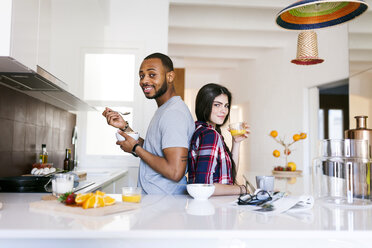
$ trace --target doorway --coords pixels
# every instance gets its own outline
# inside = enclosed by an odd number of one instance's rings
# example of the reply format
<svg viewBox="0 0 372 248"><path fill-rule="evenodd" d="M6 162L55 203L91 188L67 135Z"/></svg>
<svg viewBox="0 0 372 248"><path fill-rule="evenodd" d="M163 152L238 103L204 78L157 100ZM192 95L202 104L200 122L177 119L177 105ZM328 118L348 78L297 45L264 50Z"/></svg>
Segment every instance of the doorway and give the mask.
<svg viewBox="0 0 372 248"><path fill-rule="evenodd" d="M344 139L344 131L349 129L349 87L348 78L335 84L320 86L319 89L319 103L318 122L319 128L318 135L320 140L325 139Z"/></svg>

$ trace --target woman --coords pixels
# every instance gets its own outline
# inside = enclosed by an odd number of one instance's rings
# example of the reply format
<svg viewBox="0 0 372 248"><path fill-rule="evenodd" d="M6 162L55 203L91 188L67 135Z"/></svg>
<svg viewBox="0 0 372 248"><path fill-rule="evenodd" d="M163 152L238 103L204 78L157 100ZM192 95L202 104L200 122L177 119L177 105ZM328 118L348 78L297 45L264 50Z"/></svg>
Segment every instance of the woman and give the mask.
<svg viewBox="0 0 372 248"><path fill-rule="evenodd" d="M197 95L195 109L197 120L195 123L195 131L192 138L188 155L188 183L206 183L215 185L214 195L224 195L243 194L248 192L245 186L236 184L236 174L238 167L238 162L240 142L246 139L249 133L248 126L245 124L247 131L244 135L237 136L233 136L232 151L227 147L221 134L221 126L225 124L229 117L231 102L231 94L226 87L216 84L207 84L200 89Z"/></svg>

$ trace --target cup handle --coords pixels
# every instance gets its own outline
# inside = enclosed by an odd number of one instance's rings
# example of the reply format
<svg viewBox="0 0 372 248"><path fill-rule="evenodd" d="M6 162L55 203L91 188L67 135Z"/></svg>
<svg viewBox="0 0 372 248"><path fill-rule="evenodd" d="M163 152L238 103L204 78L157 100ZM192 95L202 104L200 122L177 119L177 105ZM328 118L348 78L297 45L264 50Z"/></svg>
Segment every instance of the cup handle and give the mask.
<svg viewBox="0 0 372 248"><path fill-rule="evenodd" d="M44 186L45 191L49 193L52 192L51 187L49 187L47 186L51 183L52 179L52 176L49 180Z"/></svg>

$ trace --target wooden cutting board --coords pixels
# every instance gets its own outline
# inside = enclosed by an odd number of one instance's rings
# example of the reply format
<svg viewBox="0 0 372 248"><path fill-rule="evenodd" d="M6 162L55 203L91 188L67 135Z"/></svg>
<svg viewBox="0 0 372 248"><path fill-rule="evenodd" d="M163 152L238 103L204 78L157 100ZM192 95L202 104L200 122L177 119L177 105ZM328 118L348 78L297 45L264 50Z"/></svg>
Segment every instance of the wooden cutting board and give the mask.
<svg viewBox="0 0 372 248"><path fill-rule="evenodd" d="M51 200L49 201L43 201L31 202L29 205L30 210L41 212L49 211L87 216L103 216L123 212L137 209L141 207L141 203L132 203L116 202L114 205L97 208L84 209L79 206L68 206L56 200Z"/></svg>

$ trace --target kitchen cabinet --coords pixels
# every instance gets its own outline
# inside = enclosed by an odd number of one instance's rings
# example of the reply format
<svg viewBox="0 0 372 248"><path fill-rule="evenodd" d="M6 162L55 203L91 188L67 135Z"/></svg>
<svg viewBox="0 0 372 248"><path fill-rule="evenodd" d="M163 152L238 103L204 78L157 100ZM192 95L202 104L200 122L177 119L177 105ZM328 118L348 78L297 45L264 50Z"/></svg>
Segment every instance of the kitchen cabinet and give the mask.
<svg viewBox="0 0 372 248"><path fill-rule="evenodd" d="M83 168L82 170L87 173L87 177L86 181L90 182L94 182L94 185L90 186L86 188L79 193L89 192L93 192L99 190L109 194L117 193L115 194L121 194L121 187L131 185L133 184L129 184L130 179L128 175L128 169L106 168Z"/></svg>
<svg viewBox="0 0 372 248"><path fill-rule="evenodd" d="M128 176L126 175L122 176L124 177L119 178L112 182L102 187L101 188L100 190L109 194L121 194L121 191L122 187L129 185L127 184L128 180Z"/></svg>
<svg viewBox="0 0 372 248"><path fill-rule="evenodd" d="M2 35L2 39L9 39L9 42L1 43L2 47L0 56L9 56L14 58L31 69L36 70L38 49L38 34L39 4L39 0L3 0L2 4L1 17L2 24L1 29Z"/></svg>
<svg viewBox="0 0 372 248"><path fill-rule="evenodd" d="M52 10L53 2L48 0L2 0L0 3L0 31L2 34L2 39L0 43L0 83L6 86L65 110L70 111L89 111L96 110L71 93L66 80L68 73L59 74L53 64L66 68L67 61L63 61L59 64L56 61L62 60L59 56L52 56L53 51L52 49ZM75 51L68 51L72 53Z"/></svg>

